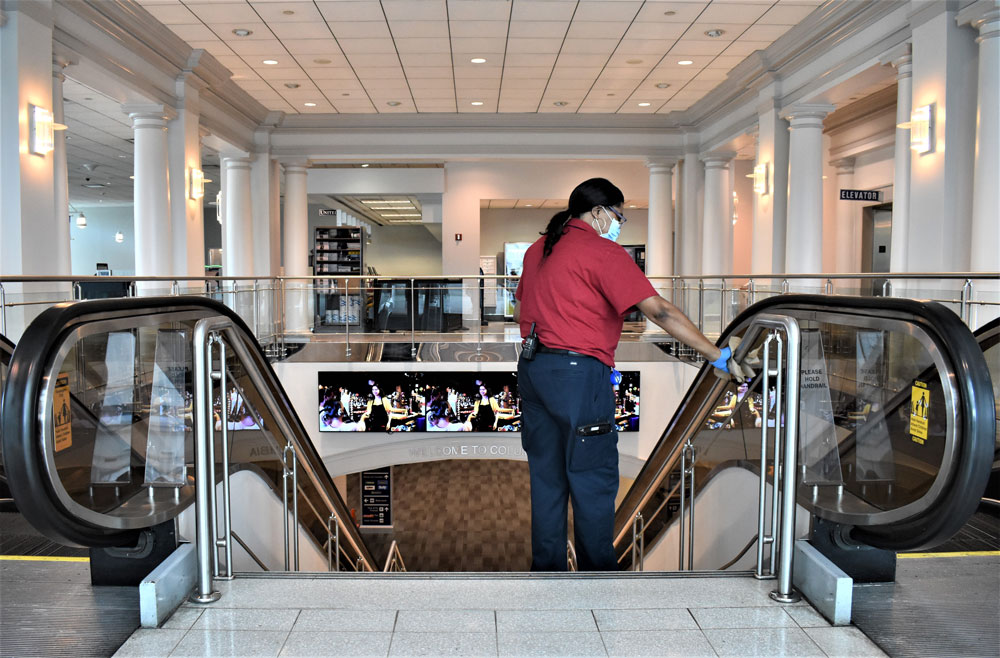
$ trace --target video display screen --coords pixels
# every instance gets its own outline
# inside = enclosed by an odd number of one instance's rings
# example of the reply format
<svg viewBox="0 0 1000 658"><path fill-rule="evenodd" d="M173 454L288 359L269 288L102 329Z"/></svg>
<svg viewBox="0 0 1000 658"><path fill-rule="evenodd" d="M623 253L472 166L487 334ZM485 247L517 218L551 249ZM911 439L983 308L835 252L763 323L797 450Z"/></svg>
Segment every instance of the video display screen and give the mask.
<svg viewBox="0 0 1000 658"><path fill-rule="evenodd" d="M513 372L430 372L422 373L400 372L369 374L338 372L320 372L318 376L318 418L320 432L521 432L521 402L517 388L517 374ZM639 431L639 372L623 372L623 380L617 388L615 421L619 431Z"/></svg>

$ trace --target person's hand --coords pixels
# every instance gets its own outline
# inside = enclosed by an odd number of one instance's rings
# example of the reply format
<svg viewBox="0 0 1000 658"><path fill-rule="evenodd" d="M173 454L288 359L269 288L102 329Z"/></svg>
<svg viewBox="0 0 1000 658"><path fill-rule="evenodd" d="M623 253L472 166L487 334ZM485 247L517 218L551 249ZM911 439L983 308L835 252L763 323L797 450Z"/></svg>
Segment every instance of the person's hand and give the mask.
<svg viewBox="0 0 1000 658"><path fill-rule="evenodd" d="M741 337L731 337L727 346L722 348L720 358L710 363L714 369L714 374L721 379L728 380L734 380L739 383L743 383L752 380L755 375L753 366L760 366L759 348L748 353L744 358L742 363L738 363L733 357L733 353L736 352L741 342Z"/></svg>

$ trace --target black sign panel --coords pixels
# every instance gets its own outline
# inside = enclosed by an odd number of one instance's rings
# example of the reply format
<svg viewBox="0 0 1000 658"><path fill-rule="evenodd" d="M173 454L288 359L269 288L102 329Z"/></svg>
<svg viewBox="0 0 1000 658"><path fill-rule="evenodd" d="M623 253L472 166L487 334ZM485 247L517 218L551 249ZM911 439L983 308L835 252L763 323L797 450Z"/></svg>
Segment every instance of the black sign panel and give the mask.
<svg viewBox="0 0 1000 658"><path fill-rule="evenodd" d="M846 189L840 189L840 200L870 201L881 202L881 192L877 191L858 190Z"/></svg>
<svg viewBox="0 0 1000 658"><path fill-rule="evenodd" d="M361 508L362 514L361 525L367 527L392 527L391 496L391 466L378 469L361 472Z"/></svg>
<svg viewBox="0 0 1000 658"><path fill-rule="evenodd" d="M319 216L335 216L337 211L335 210L337 209L319 209Z"/></svg>

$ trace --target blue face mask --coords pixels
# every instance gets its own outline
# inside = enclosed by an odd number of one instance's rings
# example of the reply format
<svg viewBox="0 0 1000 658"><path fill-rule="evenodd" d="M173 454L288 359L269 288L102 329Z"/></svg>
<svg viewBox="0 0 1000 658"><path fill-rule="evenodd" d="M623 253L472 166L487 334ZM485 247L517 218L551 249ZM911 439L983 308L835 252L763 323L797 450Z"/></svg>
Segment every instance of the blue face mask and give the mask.
<svg viewBox="0 0 1000 658"><path fill-rule="evenodd" d="M617 218L613 217L605 211L611 220L606 232L600 233L600 236L616 243L620 235L621 229L621 223Z"/></svg>

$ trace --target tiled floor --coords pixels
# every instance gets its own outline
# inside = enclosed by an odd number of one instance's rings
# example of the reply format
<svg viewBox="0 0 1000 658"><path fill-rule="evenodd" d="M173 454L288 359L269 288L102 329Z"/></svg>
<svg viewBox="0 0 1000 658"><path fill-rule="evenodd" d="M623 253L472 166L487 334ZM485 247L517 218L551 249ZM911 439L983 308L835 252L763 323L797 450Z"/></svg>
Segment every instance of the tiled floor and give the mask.
<svg viewBox="0 0 1000 658"><path fill-rule="evenodd" d="M833 628L805 602L783 607L766 596L774 583L746 578L601 577L597 576L551 577L426 576L269 579L245 578L219 584L222 600L204 608L185 603L160 629L139 629L121 648L115 656L718 656L885 656L879 649L854 627Z"/></svg>

